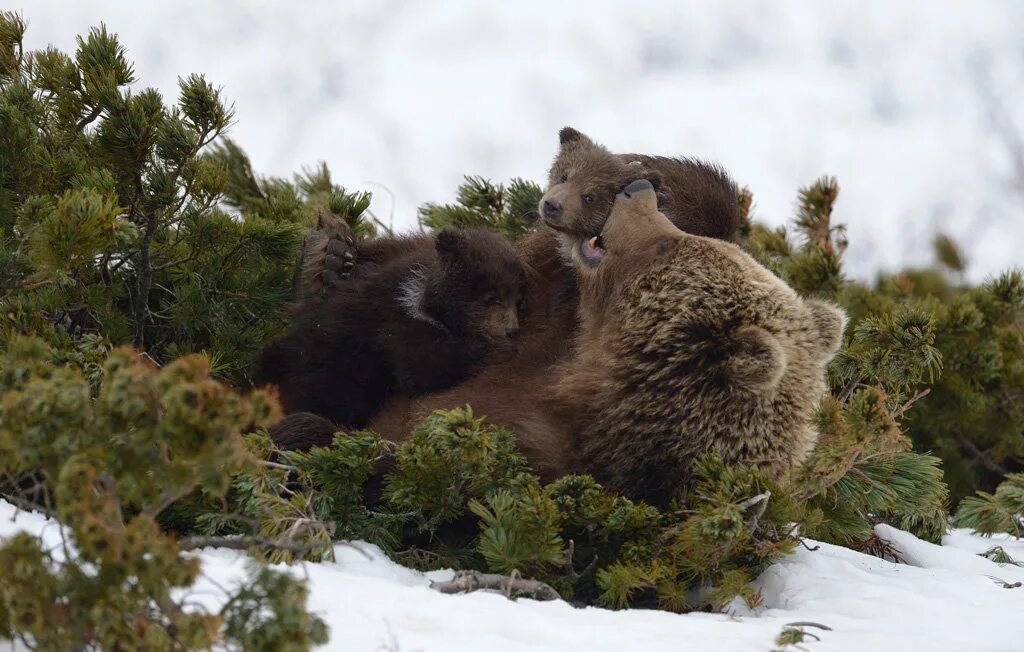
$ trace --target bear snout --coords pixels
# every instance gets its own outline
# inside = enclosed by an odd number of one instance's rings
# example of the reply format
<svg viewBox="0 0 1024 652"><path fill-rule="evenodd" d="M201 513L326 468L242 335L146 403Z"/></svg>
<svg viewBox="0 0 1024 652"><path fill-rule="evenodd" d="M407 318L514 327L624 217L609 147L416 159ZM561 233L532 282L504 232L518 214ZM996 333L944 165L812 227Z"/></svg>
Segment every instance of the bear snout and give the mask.
<svg viewBox="0 0 1024 652"><path fill-rule="evenodd" d="M632 182L624 188L622 192L626 198L630 198L634 195L646 192L654 193L655 191L653 184L648 180L644 179L640 179Z"/></svg>
<svg viewBox="0 0 1024 652"><path fill-rule="evenodd" d="M560 219L564 211L564 206L560 200L552 198L544 201L542 209L543 218L548 221L556 221Z"/></svg>

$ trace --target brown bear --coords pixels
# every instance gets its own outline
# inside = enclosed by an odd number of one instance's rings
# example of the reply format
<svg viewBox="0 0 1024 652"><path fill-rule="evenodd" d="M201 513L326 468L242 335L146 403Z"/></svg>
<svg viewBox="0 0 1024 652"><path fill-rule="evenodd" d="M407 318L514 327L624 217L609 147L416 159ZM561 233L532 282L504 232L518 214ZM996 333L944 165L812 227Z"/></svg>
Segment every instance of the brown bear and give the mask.
<svg viewBox="0 0 1024 652"><path fill-rule="evenodd" d="M619 196L601 234L588 243L591 259L577 262L580 283L579 326L572 352L563 363L541 371L513 363L501 366L517 388L514 394L498 394L473 380L449 391L391 404L373 422L371 427L401 442L413 422L431 410L470 403L477 414L514 431L521 448L546 481L568 472L590 473L606 486L633 498L663 506L690 481L690 465L696 456L714 451L728 463L751 463L780 477L804 458L818 437L811 421L812 410L826 390L825 366L840 345L846 315L835 305L802 298L733 243L683 233L658 209L654 185L645 180L629 185Z"/></svg>
<svg viewBox="0 0 1024 652"><path fill-rule="evenodd" d="M518 253L527 275L526 300L521 319L521 337L515 349L482 362L479 373L445 391L414 398L394 394L390 407L373 424L383 436L398 440L408 435L413 425L436 409L472 404L476 412L511 425L518 419L532 419L508 401L511 396L518 402L543 401L556 364L566 356L576 327L577 289L573 260L584 261L580 247L598 234L617 193L630 182L643 177L657 184L665 215L682 230L732 240L741 219L738 188L721 168L694 159L615 154L569 126L560 131L560 149L549 172L550 184L538 208L543 215L545 202L562 202L558 215L551 214L517 243ZM310 235L315 242L313 264L300 259L299 281L316 285L313 290L301 294L331 293L358 279L364 268L376 270L395 254L388 243L375 245L373 240L352 244L351 233L321 230ZM550 458L533 460L542 472L558 473L566 469L563 456L552 453ZM303 447L302 438L290 427L288 439L294 447ZM540 447L551 450L565 441L553 433L550 443ZM317 285L322 274L331 281ZM530 431L539 434L544 429L531 426Z"/></svg>
<svg viewBox="0 0 1024 652"><path fill-rule="evenodd" d="M683 233L658 209L655 188L646 180L630 184L618 197L600 235L587 244L592 259L578 265L580 289L580 326L574 351L552 391L554 410L570 430L576 470L593 474L606 487L661 506L689 482L689 467L697 455L713 451L729 463L752 463L780 477L803 459L817 440L811 413L826 390L825 367L840 345L846 315L835 305L803 298L733 243Z"/></svg>
<svg viewBox="0 0 1024 652"><path fill-rule="evenodd" d="M630 154L613 154L574 128L566 127L559 132L560 149L549 171L548 187L539 203L538 211L547 226L557 232L566 253L581 263L593 262L587 249L588 240L599 233L609 214L616 195L626 184L639 179L647 179L656 188L660 210L682 229L691 234L730 240L735 235L741 220L736 187L721 167L690 158L675 158Z"/></svg>
<svg viewBox="0 0 1024 652"><path fill-rule="evenodd" d="M424 235L401 238L387 238L366 243L369 258L386 244L390 255L371 273L365 267L321 302L306 302L287 334L265 346L259 362L261 382L277 384L285 412L312 412L344 428L362 428L392 394L413 396L448 387L466 378L488 354L510 348L519 331L519 311L526 277L513 249L504 239L489 231L444 229L435 237Z"/></svg>

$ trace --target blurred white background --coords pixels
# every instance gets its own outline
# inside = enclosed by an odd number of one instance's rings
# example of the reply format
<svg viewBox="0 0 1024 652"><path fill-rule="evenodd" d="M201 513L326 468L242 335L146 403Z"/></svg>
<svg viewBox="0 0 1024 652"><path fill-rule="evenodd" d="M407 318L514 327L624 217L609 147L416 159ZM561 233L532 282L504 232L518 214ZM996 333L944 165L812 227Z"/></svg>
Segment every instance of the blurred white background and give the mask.
<svg viewBox="0 0 1024 652"><path fill-rule="evenodd" d="M176 98L176 76L201 71L235 103L237 122L229 134L248 151L258 172L289 176L302 166L325 160L341 185L375 191L374 211L401 229L411 228L419 203L450 201L463 174L481 174L500 181L517 175L543 182L562 125L573 125L617 151L694 155L719 161L754 192L756 218L777 225L790 219L797 188L824 173L838 176L842 189L836 217L850 226L849 271L868 278L877 270L931 262L931 235L941 228L967 249L972 280L1024 262L1024 184L1024 171L1015 171L1013 133L1024 134L1024 2L1013 0L919 2L847 0L679 1L483 2L370 0L331 2L22 0L20 8L30 23L26 46L74 50L76 35L103 21L128 49L141 82Z"/></svg>

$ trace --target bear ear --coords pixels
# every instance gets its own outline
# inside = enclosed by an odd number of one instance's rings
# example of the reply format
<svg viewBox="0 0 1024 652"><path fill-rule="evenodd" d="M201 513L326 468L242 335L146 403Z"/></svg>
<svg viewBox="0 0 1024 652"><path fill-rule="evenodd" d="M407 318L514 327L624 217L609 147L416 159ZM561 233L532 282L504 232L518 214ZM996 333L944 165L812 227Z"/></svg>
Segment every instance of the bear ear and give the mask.
<svg viewBox="0 0 1024 652"><path fill-rule="evenodd" d="M564 146L570 144L588 144L592 142L585 134L571 127L566 126L559 131L559 137L560 145Z"/></svg>
<svg viewBox="0 0 1024 652"><path fill-rule="evenodd" d="M445 227L436 236L435 248L441 258L450 261L460 259L465 253L468 246L468 239L465 233L454 228L450 227Z"/></svg>
<svg viewBox="0 0 1024 652"><path fill-rule="evenodd" d="M847 317L845 311L835 304L819 300L809 299L804 301L810 311L818 333L818 349L823 356L829 359L836 353L841 345L847 322Z"/></svg>
<svg viewBox="0 0 1024 652"><path fill-rule="evenodd" d="M656 191L661 191L662 181L662 177L660 173L655 170L649 169L644 171L644 174L643 178L649 181L653 186Z"/></svg>
<svg viewBox="0 0 1024 652"><path fill-rule="evenodd" d="M649 181L653 186L656 191L660 191L662 184L662 176L658 171L645 167L641 161L637 160L628 163L629 172L626 176L630 178L626 185L634 181L644 179Z"/></svg>
<svg viewBox="0 0 1024 652"><path fill-rule="evenodd" d="M786 358L783 348L776 337L763 328L748 325L739 327L731 336L730 349L725 363L726 371L729 381L743 388L754 391L763 391L771 389L779 383L786 366Z"/></svg>

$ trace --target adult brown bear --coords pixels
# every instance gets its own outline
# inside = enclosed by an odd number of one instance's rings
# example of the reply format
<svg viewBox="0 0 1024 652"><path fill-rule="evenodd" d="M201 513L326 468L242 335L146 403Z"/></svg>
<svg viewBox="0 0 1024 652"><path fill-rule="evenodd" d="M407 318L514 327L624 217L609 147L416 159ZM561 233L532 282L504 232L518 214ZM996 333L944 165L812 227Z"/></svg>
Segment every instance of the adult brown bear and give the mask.
<svg viewBox="0 0 1024 652"><path fill-rule="evenodd" d="M416 421L432 411L468 403L490 421L512 429L522 451L546 480L570 472L589 473L609 488L656 505L665 505L693 480L689 469L696 456L714 452L727 462L752 464L779 478L803 460L818 438L811 419L814 407L826 390L825 366L839 347L846 316L833 304L803 299L734 243L683 233L658 210L654 185L641 179L620 192L601 234L588 241L588 260L576 260L580 287L579 328L565 361L538 372L512 362L489 369L490 382L469 381L458 388L386 407L371 427L400 442ZM515 388L500 380L512 377Z"/></svg>

